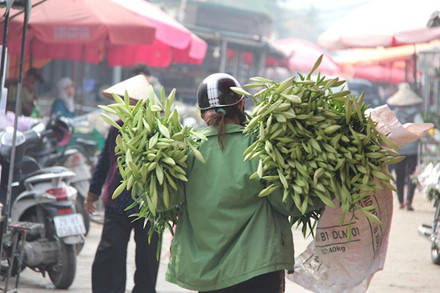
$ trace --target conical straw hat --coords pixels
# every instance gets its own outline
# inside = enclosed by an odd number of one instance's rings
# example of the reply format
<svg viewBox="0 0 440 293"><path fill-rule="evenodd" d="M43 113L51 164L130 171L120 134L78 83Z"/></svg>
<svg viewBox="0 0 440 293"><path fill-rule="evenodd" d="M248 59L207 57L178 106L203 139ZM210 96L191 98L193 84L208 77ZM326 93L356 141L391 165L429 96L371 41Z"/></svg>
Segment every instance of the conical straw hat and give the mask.
<svg viewBox="0 0 440 293"><path fill-rule="evenodd" d="M411 90L411 89L408 83L403 83L399 85L399 88L397 92L387 100L387 104L388 104L392 106L410 106L419 104L423 102L423 99L419 97L416 93Z"/></svg>
<svg viewBox="0 0 440 293"><path fill-rule="evenodd" d="M136 100L145 99L149 98L150 95L155 93L146 76L142 74L140 74L120 82L102 91L103 95L108 98L113 99L112 94L115 94L121 97L124 97L126 90L130 99Z"/></svg>

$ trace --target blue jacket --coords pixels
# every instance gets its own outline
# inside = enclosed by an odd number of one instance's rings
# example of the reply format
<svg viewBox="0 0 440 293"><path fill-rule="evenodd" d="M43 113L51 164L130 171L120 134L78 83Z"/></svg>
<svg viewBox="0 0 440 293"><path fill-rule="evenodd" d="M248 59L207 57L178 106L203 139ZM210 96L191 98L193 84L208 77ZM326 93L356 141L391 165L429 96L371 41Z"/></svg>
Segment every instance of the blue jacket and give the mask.
<svg viewBox="0 0 440 293"><path fill-rule="evenodd" d="M58 114L61 116L65 117L72 118L76 116L75 112L72 112L68 110L63 100L59 99L56 99L52 105L51 112L51 116L57 115Z"/></svg>

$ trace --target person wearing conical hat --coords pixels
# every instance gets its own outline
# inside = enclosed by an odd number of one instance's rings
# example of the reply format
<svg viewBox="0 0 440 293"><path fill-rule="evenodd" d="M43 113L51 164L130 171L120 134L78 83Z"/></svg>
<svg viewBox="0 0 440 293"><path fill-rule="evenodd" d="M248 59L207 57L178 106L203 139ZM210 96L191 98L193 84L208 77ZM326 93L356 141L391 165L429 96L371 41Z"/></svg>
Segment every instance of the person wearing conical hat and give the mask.
<svg viewBox="0 0 440 293"><path fill-rule="evenodd" d="M155 92L157 96L160 96L160 93L162 86L159 80L154 76L151 73L147 66L140 64L141 65L137 65L132 69L131 74L133 75L137 75L141 74L145 76Z"/></svg>
<svg viewBox="0 0 440 293"><path fill-rule="evenodd" d="M129 215L138 211L136 206L126 212L125 208L132 204L131 192L125 191L113 201L111 197L114 191L119 185L122 179L117 166L117 157L114 150L119 132L115 127L110 127L104 146L94 170L89 189L85 202L85 208L90 214L96 210L95 203L99 198L103 188L102 198L105 208L104 224L100 240L92 266L92 293L126 292L126 263L127 247L132 229L136 245L135 260L136 268L134 276L134 286L132 292L136 293L145 292L155 292L156 281L159 263L155 256L159 238L155 232L149 244L148 240L149 222L145 228L142 221L133 221ZM103 91L104 96L112 99L112 93L123 97L126 90L132 102L149 97L151 89L147 79L144 75L136 75ZM122 125L122 121L118 119L117 124Z"/></svg>
<svg viewBox="0 0 440 293"><path fill-rule="evenodd" d="M407 158L391 167L395 170L396 178L396 185L398 198L400 205L400 209L404 209L406 207L408 211L413 211L412 201L415 192L416 184L410 180L410 176L414 173L417 163L419 141L417 141L403 146L399 149L399 153ZM387 104L393 107L393 111L398 119L402 124L415 122L419 123L423 122L420 114L421 112L420 107L423 101L410 87L407 83L400 84L397 92L387 100ZM404 192L405 182L407 182L407 192L406 201L404 201Z"/></svg>

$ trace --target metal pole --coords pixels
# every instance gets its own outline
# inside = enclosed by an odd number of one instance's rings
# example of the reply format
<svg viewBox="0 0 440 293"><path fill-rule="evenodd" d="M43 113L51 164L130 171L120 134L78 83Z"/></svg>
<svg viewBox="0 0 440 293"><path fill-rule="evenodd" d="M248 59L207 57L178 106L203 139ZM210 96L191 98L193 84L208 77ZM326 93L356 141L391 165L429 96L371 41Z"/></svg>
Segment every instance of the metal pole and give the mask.
<svg viewBox="0 0 440 293"><path fill-rule="evenodd" d="M241 58L242 56L241 51L237 49L233 57L233 64L232 75L238 79L240 80L239 73L239 69L241 64L242 58Z"/></svg>
<svg viewBox="0 0 440 293"><path fill-rule="evenodd" d="M408 82L409 84L408 74L409 64L408 60L405 60L405 82Z"/></svg>
<svg viewBox="0 0 440 293"><path fill-rule="evenodd" d="M439 101L438 97L439 87L439 80L438 78L434 78L433 83L433 99L435 104L435 108L434 109L435 113L438 113L439 109Z"/></svg>
<svg viewBox="0 0 440 293"><path fill-rule="evenodd" d="M183 23L185 18L185 13L187 4L187 0L180 0L180 4L178 18L179 22Z"/></svg>
<svg viewBox="0 0 440 293"><path fill-rule="evenodd" d="M115 84L121 81L122 77L122 67L120 66L115 66L114 68L113 66L112 77L112 83Z"/></svg>
<svg viewBox="0 0 440 293"><path fill-rule="evenodd" d="M0 86L0 99L3 95L3 87L5 68L6 52L8 36L8 31L9 15L10 9L12 6L14 0L8 0L6 3L6 7L4 23L3 39L2 52L0 68L1 73L1 82L2 82ZM8 219L6 215L8 214L6 213L4 208L3 213L4 214L5 214L1 223L0 238L0 259L3 254L3 237L7 228ZM8 184L7 194L6 197L8 197L9 183ZM6 206L7 208L7 204L5 202Z"/></svg>
<svg viewBox="0 0 440 293"><path fill-rule="evenodd" d="M17 86L16 101L15 110L14 129L12 143L12 149L10 159L9 173L8 178L7 195L6 200L4 228L3 231L6 231L8 219L9 218L11 201L12 183L14 172L14 168L16 149L16 135L17 131L18 117L21 112L21 91L22 85L24 60L25 48L25 43L27 31L27 26L29 18L31 6L30 5L30 0L26 0L24 11L24 18L22 38L20 58L19 77Z"/></svg>
<svg viewBox="0 0 440 293"><path fill-rule="evenodd" d="M431 77L428 69L425 69L424 76L424 81L423 92L424 106L424 110L426 113L429 109L430 105L430 93Z"/></svg>
<svg viewBox="0 0 440 293"><path fill-rule="evenodd" d="M0 68L2 69L0 73L1 74L0 81L0 97L4 96L3 95L3 89L5 81L5 77L6 69L5 71L6 65L6 53L7 47L8 33L9 21L10 9L14 0L9 0L6 5L5 18L4 30L3 37L3 43L1 55L1 63Z"/></svg>
<svg viewBox="0 0 440 293"><path fill-rule="evenodd" d="M227 40L223 39L221 42L221 57L219 69L219 72L224 72L226 71L227 55Z"/></svg>
<svg viewBox="0 0 440 293"><path fill-rule="evenodd" d="M264 71L266 66L266 51L265 49L261 49L261 51L258 55L259 57L257 65L257 69L258 75L262 76L264 75Z"/></svg>
<svg viewBox="0 0 440 293"><path fill-rule="evenodd" d="M415 89L419 89L417 82L417 56L415 47L415 43L414 45L414 49L413 60L413 80L415 88Z"/></svg>

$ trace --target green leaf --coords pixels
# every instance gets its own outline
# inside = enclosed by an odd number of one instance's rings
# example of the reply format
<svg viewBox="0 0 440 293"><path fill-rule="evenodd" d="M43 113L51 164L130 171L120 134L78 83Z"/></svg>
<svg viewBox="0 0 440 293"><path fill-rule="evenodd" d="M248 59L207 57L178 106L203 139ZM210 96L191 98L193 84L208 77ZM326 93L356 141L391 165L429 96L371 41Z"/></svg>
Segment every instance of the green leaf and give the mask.
<svg viewBox="0 0 440 293"><path fill-rule="evenodd" d="M165 208L169 208L170 206L170 198L168 188L166 182L164 182L163 187L163 200Z"/></svg>
<svg viewBox="0 0 440 293"><path fill-rule="evenodd" d="M157 120L159 130L161 134L165 136L165 137L169 139L170 138L170 134L168 128L163 125L160 121L161 120Z"/></svg>
<svg viewBox="0 0 440 293"><path fill-rule="evenodd" d="M155 93L154 89L151 84L150 86L149 84L148 88L147 93L148 91L148 96L150 101L153 105L157 103L157 97Z"/></svg>
<svg viewBox="0 0 440 293"><path fill-rule="evenodd" d="M252 94L251 94L245 90L240 87L231 87L230 89L234 92L240 95L247 96L252 96Z"/></svg>
<svg viewBox="0 0 440 293"><path fill-rule="evenodd" d="M199 150L191 144L189 144L189 146L191 149L191 150L195 156L200 162L205 163L206 163L206 162L203 156Z"/></svg>
<svg viewBox="0 0 440 293"><path fill-rule="evenodd" d="M158 164L155 169L156 173L156 176L160 185L162 185L164 180L164 175L162 166L159 164Z"/></svg>
<svg viewBox="0 0 440 293"><path fill-rule="evenodd" d="M118 114L118 112L112 108L108 106L100 105L98 105L99 108L103 110L112 114Z"/></svg>
<svg viewBox="0 0 440 293"><path fill-rule="evenodd" d="M171 113L171 109L172 105L174 102L175 95L176 91L174 88L168 96L165 103L165 118L167 121Z"/></svg>
<svg viewBox="0 0 440 293"><path fill-rule="evenodd" d="M201 140L206 141L207 139L207 137L198 131L196 130L191 130L191 134L197 138Z"/></svg>
<svg viewBox="0 0 440 293"><path fill-rule="evenodd" d="M102 112L101 117L105 122L114 127L120 131L121 130L121 126L116 123L111 117L104 113L103 114Z"/></svg>
<svg viewBox="0 0 440 293"><path fill-rule="evenodd" d="M161 102L164 106L165 104L165 88L163 87L162 86L160 92L161 98Z"/></svg>
<svg viewBox="0 0 440 293"><path fill-rule="evenodd" d="M307 79L311 79L310 78L313 73L320 65L322 61L323 57L323 55L321 55L317 60L313 66L310 72L308 73L307 78Z"/></svg>
<svg viewBox="0 0 440 293"><path fill-rule="evenodd" d="M378 218L373 214L365 209L366 208L362 208L360 209L363 214L371 221L375 223L375 224L382 225L382 223L379 218Z"/></svg>
<svg viewBox="0 0 440 293"><path fill-rule="evenodd" d="M118 95L116 94L112 94L113 99L119 104L120 104L124 105L125 103L123 99Z"/></svg>
<svg viewBox="0 0 440 293"><path fill-rule="evenodd" d="M123 181L114 191L112 195L112 199L114 199L118 197L124 190L126 186L126 181Z"/></svg>
<svg viewBox="0 0 440 293"><path fill-rule="evenodd" d="M126 105L130 105L130 100L127 90L125 90L124 95L124 102Z"/></svg>
<svg viewBox="0 0 440 293"><path fill-rule="evenodd" d="M319 198L325 205L335 209L336 208L337 208L334 202L329 198L325 195L320 193L321 192L316 192L316 194Z"/></svg>

